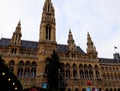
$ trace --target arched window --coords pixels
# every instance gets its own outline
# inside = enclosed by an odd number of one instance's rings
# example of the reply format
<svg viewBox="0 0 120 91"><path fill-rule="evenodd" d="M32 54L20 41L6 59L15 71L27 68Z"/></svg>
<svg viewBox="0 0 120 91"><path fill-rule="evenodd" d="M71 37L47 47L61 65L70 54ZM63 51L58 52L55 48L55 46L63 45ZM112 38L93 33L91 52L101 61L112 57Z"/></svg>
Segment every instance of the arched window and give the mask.
<svg viewBox="0 0 120 91"><path fill-rule="evenodd" d="M36 68L32 68L31 71L31 77L34 78L36 77Z"/></svg>
<svg viewBox="0 0 120 91"><path fill-rule="evenodd" d="M120 88L118 88L118 91L120 91Z"/></svg>
<svg viewBox="0 0 120 91"><path fill-rule="evenodd" d="M75 91L78 91L78 88L76 88Z"/></svg>
<svg viewBox="0 0 120 91"><path fill-rule="evenodd" d="M19 67L17 73L17 75L20 79L22 77L23 73L23 68L21 67Z"/></svg>
<svg viewBox="0 0 120 91"><path fill-rule="evenodd" d="M90 63L88 66L89 69L92 69L92 65Z"/></svg>
<svg viewBox="0 0 120 91"><path fill-rule="evenodd" d="M86 91L85 87L84 89L83 87L82 91Z"/></svg>
<svg viewBox="0 0 120 91"><path fill-rule="evenodd" d="M110 88L110 91L112 91L112 88Z"/></svg>
<svg viewBox="0 0 120 91"><path fill-rule="evenodd" d="M77 68L76 64L73 64L73 76L75 80L77 77Z"/></svg>
<svg viewBox="0 0 120 91"><path fill-rule="evenodd" d="M107 87L105 91L109 91Z"/></svg>
<svg viewBox="0 0 120 91"><path fill-rule="evenodd" d="M84 64L84 69L87 69L87 64Z"/></svg>
<svg viewBox="0 0 120 91"><path fill-rule="evenodd" d="M79 69L82 69L83 67L83 65L81 63L79 66Z"/></svg>
<svg viewBox="0 0 120 91"><path fill-rule="evenodd" d="M66 70L62 69L60 71L61 76L64 77L65 75L65 71Z"/></svg>
<svg viewBox="0 0 120 91"><path fill-rule="evenodd" d="M69 78L70 78L70 69L66 69L66 77Z"/></svg>
<svg viewBox="0 0 120 91"><path fill-rule="evenodd" d="M31 64L32 67L36 67L37 65L37 64L34 60Z"/></svg>
<svg viewBox="0 0 120 91"><path fill-rule="evenodd" d="M70 87L67 91L71 91Z"/></svg>
<svg viewBox="0 0 120 91"><path fill-rule="evenodd" d="M73 76L75 80L77 77L77 69L73 69Z"/></svg>
<svg viewBox="0 0 120 91"><path fill-rule="evenodd" d="M30 66L30 62L28 60L26 63L25 61L25 66Z"/></svg>
<svg viewBox="0 0 120 91"><path fill-rule="evenodd" d="M82 69L80 71L80 78L83 79L84 79L84 73Z"/></svg>
<svg viewBox="0 0 120 91"><path fill-rule="evenodd" d="M92 80L93 76L93 71L91 70L89 70L89 76Z"/></svg>
<svg viewBox="0 0 120 91"><path fill-rule="evenodd" d="M18 64L18 66L24 66L24 62L21 60Z"/></svg>
<svg viewBox="0 0 120 91"><path fill-rule="evenodd" d="M95 65L95 69L97 70L98 69L98 65Z"/></svg>
<svg viewBox="0 0 120 91"><path fill-rule="evenodd" d="M9 70L10 72L14 72L14 70L13 66L9 66Z"/></svg>
<svg viewBox="0 0 120 91"><path fill-rule="evenodd" d="M114 88L114 91L116 91L116 88Z"/></svg>
<svg viewBox="0 0 120 91"><path fill-rule="evenodd" d="M26 78L30 77L30 70L27 66L27 68L25 68L24 75L25 79Z"/></svg>
<svg viewBox="0 0 120 91"><path fill-rule="evenodd" d="M14 60L11 60L8 65L9 71L13 72L14 71L14 67L15 63Z"/></svg>
<svg viewBox="0 0 120 91"><path fill-rule="evenodd" d="M88 70L85 70L85 78L89 78L88 74Z"/></svg>
<svg viewBox="0 0 120 91"><path fill-rule="evenodd" d="M66 67L66 77L69 78L70 78L70 66L67 62Z"/></svg>
<svg viewBox="0 0 120 91"><path fill-rule="evenodd" d="M14 66L15 64L14 60L11 60L9 63L9 65Z"/></svg>
<svg viewBox="0 0 120 91"><path fill-rule="evenodd" d="M100 76L99 71L97 69L96 72L96 78L98 78L99 80Z"/></svg>
<svg viewBox="0 0 120 91"><path fill-rule="evenodd" d="M48 24L46 27L46 39L49 40L51 39L51 28Z"/></svg>

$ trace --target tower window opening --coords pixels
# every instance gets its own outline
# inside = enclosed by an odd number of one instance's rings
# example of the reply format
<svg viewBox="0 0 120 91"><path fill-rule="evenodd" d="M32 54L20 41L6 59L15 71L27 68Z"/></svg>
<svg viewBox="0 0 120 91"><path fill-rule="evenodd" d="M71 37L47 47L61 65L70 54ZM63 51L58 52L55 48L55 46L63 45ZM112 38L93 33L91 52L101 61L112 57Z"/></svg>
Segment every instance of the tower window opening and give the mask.
<svg viewBox="0 0 120 91"><path fill-rule="evenodd" d="M47 26L46 29L46 39L49 40L51 39L51 30L50 26Z"/></svg>
<svg viewBox="0 0 120 91"><path fill-rule="evenodd" d="M48 6L48 13L49 11L49 4Z"/></svg>

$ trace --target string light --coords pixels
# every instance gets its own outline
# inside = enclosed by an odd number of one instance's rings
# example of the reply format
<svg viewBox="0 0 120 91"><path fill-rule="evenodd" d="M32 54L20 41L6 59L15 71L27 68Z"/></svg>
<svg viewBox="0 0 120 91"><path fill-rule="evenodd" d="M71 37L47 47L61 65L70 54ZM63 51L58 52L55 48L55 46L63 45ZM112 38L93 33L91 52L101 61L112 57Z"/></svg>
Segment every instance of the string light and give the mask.
<svg viewBox="0 0 120 91"><path fill-rule="evenodd" d="M3 72L2 74L4 77L5 73L5 72Z"/></svg>
<svg viewBox="0 0 120 91"><path fill-rule="evenodd" d="M15 85L14 81L13 84L14 85Z"/></svg>
<svg viewBox="0 0 120 91"><path fill-rule="evenodd" d="M15 90L17 90L17 87L15 87Z"/></svg>
<svg viewBox="0 0 120 91"><path fill-rule="evenodd" d="M10 77L9 79L8 77L8 81L11 81Z"/></svg>

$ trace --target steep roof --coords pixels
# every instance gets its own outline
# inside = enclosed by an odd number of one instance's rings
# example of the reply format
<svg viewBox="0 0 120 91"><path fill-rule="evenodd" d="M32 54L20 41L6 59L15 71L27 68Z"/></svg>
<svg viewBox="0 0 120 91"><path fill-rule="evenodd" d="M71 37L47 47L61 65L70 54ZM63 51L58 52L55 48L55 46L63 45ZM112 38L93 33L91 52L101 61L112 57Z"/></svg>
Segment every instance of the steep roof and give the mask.
<svg viewBox="0 0 120 91"><path fill-rule="evenodd" d="M28 41L22 40L21 43L21 48L27 48L25 49L30 48L31 49L38 48L38 42L32 41ZM11 39L3 38L1 38L0 43L0 47L5 47L9 46L10 42Z"/></svg>
<svg viewBox="0 0 120 91"><path fill-rule="evenodd" d="M119 61L119 60L107 58L99 58L99 62L102 63L118 63Z"/></svg>
<svg viewBox="0 0 120 91"><path fill-rule="evenodd" d="M68 50L68 46L67 45L57 44L57 51L60 52L67 52ZM78 46L77 45L77 50L78 52L84 54L82 53L86 53Z"/></svg>
<svg viewBox="0 0 120 91"><path fill-rule="evenodd" d="M38 42L34 41L30 41L22 40L21 43L21 48L30 49L37 49L38 47ZM0 43L0 47L5 47L9 46L10 42L10 39L6 38L1 38ZM57 51L60 52L67 52L68 48L67 45L57 44ZM77 48L78 53L85 53L78 45Z"/></svg>

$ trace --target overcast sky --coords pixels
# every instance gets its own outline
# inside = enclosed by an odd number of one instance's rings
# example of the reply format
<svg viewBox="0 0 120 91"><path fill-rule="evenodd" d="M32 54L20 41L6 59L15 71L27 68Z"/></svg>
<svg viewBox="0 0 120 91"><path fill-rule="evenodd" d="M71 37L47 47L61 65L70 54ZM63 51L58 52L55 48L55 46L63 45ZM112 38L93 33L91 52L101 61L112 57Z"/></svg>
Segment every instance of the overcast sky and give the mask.
<svg viewBox="0 0 120 91"><path fill-rule="evenodd" d="M98 52L98 56L101 57L109 58L113 58L113 53L115 52L119 52L120 46L120 0L52 0L55 9L56 25L56 33L57 43L60 44L67 44L68 35L69 29L71 29L76 45L79 46L86 52L86 47L87 47L86 43L87 39L87 32L89 32L95 45ZM39 39L39 28L41 19L41 15L43 6L45 0L0 0L0 38L11 38L14 31L20 19L21 23L22 31L22 38L23 40L27 40L38 41ZM116 49L115 51L114 46L118 47L117 51Z"/></svg>

